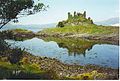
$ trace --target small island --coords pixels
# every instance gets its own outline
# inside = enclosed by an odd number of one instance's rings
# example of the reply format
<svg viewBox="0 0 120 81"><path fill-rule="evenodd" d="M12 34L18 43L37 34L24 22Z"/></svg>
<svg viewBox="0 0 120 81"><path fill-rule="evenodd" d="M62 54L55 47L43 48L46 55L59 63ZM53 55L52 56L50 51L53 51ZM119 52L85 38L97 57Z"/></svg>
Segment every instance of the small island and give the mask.
<svg viewBox="0 0 120 81"><path fill-rule="evenodd" d="M82 38L91 40L102 41L108 42L114 44L118 44L119 42L119 31L118 33L119 27L107 26L98 25L94 24L93 20L90 17L86 18L86 12L85 10L83 14L74 12L74 16L73 14L72 16L70 12L68 12L68 18L69 19L58 22L57 27L55 28L49 28L44 30L37 33L37 36L42 37L52 37L67 38Z"/></svg>

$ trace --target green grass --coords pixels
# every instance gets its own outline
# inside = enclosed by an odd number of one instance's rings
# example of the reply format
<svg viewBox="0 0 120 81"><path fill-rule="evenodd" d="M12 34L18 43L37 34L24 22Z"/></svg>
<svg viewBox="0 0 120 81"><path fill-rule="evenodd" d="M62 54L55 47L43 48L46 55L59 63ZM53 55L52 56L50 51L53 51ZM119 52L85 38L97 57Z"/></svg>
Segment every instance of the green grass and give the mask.
<svg viewBox="0 0 120 81"><path fill-rule="evenodd" d="M50 77L50 75L48 75L48 72L41 70L37 64L22 64L24 65L11 64L8 62L4 62L0 61L0 79L45 79ZM12 73L16 71L21 71L19 72L21 73L17 74Z"/></svg>
<svg viewBox="0 0 120 81"><path fill-rule="evenodd" d="M23 72L36 73L40 73L45 71L41 71L39 67L39 65L35 64L25 64L21 65L21 66L16 64L12 64L8 62L0 62L0 67L5 68L11 70L19 69L25 71Z"/></svg>
<svg viewBox="0 0 120 81"><path fill-rule="evenodd" d="M28 30L22 29L15 29L10 31L14 31L12 32L16 33L14 32L19 33L31 33L33 32Z"/></svg>
<svg viewBox="0 0 120 81"><path fill-rule="evenodd" d="M119 28L117 27L102 26L93 25L89 25L85 26L66 26L62 28L50 28L46 29L41 32L38 33L42 33L53 34L57 33L62 34L70 33L73 34L87 34L98 35L102 34L101 35L117 34L118 34L118 32Z"/></svg>
<svg viewBox="0 0 120 81"><path fill-rule="evenodd" d="M32 65L28 64L26 64L22 66L25 72L32 73L41 73L45 71L40 70L39 65L35 64L30 64Z"/></svg>
<svg viewBox="0 0 120 81"><path fill-rule="evenodd" d="M12 70L17 68L17 65L13 64L13 65L8 62L0 62L0 67L6 68L7 69L11 69Z"/></svg>

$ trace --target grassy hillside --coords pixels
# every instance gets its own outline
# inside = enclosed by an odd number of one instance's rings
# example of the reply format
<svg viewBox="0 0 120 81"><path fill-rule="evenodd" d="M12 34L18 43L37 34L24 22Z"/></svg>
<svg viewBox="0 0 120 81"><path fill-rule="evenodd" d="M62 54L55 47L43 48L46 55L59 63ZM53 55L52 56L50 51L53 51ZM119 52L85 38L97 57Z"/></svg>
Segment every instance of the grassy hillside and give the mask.
<svg viewBox="0 0 120 81"><path fill-rule="evenodd" d="M41 32L38 32L39 35L39 33L54 34L64 34L68 33L69 34L74 34L72 35L77 34L86 34L99 35L103 35L118 34L119 32L119 28L117 27L101 26L93 25L84 26L80 25L82 26L67 26L60 28L52 28L46 29Z"/></svg>

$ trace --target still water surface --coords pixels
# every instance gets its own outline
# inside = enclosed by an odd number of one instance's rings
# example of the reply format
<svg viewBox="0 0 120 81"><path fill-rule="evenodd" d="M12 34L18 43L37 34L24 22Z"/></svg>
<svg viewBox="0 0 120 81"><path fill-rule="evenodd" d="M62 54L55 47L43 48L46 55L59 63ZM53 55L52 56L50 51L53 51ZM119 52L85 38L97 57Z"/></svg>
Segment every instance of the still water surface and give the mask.
<svg viewBox="0 0 120 81"><path fill-rule="evenodd" d="M99 65L107 67L117 68L119 67L118 63L119 64L119 46L116 45L96 43L89 41L83 40L79 40L61 39L46 39L32 38L34 39L30 39L22 41L6 40L9 44L13 44L10 46L13 47L17 46L22 48L26 48L26 50L34 55L39 56L43 56L53 58L55 58L59 60L64 63L71 64L76 64L80 65L91 64Z"/></svg>

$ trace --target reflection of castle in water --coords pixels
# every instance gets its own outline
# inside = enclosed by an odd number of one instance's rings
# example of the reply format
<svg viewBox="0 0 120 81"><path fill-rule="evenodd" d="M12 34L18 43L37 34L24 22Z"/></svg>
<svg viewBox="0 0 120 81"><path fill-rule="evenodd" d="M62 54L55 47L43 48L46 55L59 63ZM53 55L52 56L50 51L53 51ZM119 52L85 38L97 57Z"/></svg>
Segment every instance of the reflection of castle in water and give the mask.
<svg viewBox="0 0 120 81"><path fill-rule="evenodd" d="M75 56L79 54L83 54L84 57L86 53L86 51L87 51L91 50L94 44L95 46L96 42L87 40L79 39L74 39L70 38L72 39L68 38L70 39L66 38L62 38L64 39L59 38L55 38L49 37L51 38L46 38L43 40L51 41L55 41L58 45L59 47L66 48L68 49L69 55L74 55Z"/></svg>
<svg viewBox="0 0 120 81"><path fill-rule="evenodd" d="M72 55L77 56L75 55L82 54L85 58L86 52L86 50L90 51L94 45L93 43L92 45L92 43L88 45L88 42L87 45L76 45L75 47L73 46L74 47L65 45L65 43L58 43L59 47L67 48L70 56Z"/></svg>

